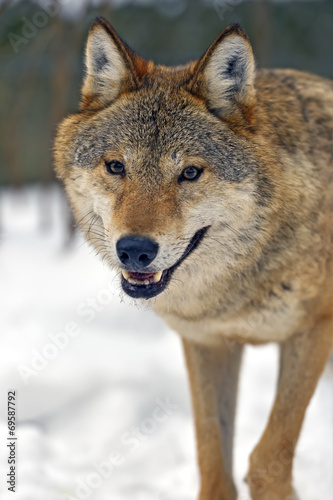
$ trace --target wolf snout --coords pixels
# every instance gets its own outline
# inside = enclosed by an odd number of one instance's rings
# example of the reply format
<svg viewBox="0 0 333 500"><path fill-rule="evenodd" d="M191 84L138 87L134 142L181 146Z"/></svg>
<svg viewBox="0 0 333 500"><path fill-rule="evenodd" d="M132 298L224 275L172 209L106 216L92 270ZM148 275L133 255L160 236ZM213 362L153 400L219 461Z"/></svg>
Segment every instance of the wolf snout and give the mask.
<svg viewBox="0 0 333 500"><path fill-rule="evenodd" d="M118 240L116 247L118 257L122 264L126 265L127 268L138 271L148 266L155 258L158 252L159 246L156 242L148 238L139 236L132 235L130 236L126 236Z"/></svg>

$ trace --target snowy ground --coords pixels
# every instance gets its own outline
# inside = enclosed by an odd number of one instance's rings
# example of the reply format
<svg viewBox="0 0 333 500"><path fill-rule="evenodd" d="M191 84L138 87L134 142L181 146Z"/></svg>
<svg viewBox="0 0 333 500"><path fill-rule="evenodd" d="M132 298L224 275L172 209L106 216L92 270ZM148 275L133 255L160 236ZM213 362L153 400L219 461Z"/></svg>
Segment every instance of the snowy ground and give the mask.
<svg viewBox="0 0 333 500"><path fill-rule="evenodd" d="M52 229L43 233L38 227L40 223L37 209L38 189L31 188L21 197L9 191L0 191L0 327L1 335L0 370L0 499L25 500L195 500L198 488L198 476L195 460L194 432L186 374L179 340L154 313L127 303L120 303L118 285L112 274L78 237L71 249L64 249L63 211L59 189L52 190L47 198L52 205ZM235 449L235 473L239 489L239 500L248 500L249 496L243 479L246 472L248 455L263 429L272 400L276 380L277 352L272 345L261 348L248 348L244 361L241 383ZM295 466L295 481L302 500L328 500L332 498L332 416L333 412L332 375L327 368L309 408L298 449ZM8 390L16 390L19 422L17 434L18 481L16 494L8 492L5 478L8 471L7 456L6 398Z"/></svg>

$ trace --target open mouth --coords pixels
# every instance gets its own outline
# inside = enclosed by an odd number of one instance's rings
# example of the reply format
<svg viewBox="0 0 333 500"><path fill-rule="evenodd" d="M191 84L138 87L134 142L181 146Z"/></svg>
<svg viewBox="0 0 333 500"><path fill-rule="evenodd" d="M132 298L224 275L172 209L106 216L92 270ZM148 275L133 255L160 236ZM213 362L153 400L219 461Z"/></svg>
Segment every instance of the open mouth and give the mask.
<svg viewBox="0 0 333 500"><path fill-rule="evenodd" d="M121 282L124 292L133 298L140 298L149 299L161 293L166 287L169 282L174 271L198 246L204 237L209 227L208 225L195 233L180 259L171 267L167 269L153 273L144 273L133 271L122 270L122 280Z"/></svg>

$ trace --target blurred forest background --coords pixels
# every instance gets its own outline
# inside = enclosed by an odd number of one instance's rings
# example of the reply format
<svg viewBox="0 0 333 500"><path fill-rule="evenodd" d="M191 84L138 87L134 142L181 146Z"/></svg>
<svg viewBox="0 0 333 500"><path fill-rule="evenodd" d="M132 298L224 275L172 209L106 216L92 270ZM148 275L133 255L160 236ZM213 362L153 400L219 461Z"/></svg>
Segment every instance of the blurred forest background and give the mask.
<svg viewBox="0 0 333 500"><path fill-rule="evenodd" d="M76 232L63 190L55 181L52 163L53 138L59 122L66 114L77 111L83 72L83 53L89 27L94 18L101 15L109 20L123 39L142 56L160 63L176 64L200 57L223 28L233 22L240 22L252 40L258 67L293 67L333 78L332 52L333 42L333 0L0 0L0 326L1 338L0 361L0 395L11 389L18 390L19 479L16 500L58 500L62 498L89 498L76 492L78 483L100 475L93 474L112 453L122 449L120 437L150 421L158 400L170 399L177 409L156 431L143 433L138 451L125 452L124 464L116 469L100 487L95 485L90 500L171 500L197 498L198 481L192 413L184 360L179 339L152 311L123 297L116 272L106 267ZM235 475L241 500L250 499L244 479L249 455L265 425L272 402L278 370L278 353L274 345L261 348L248 348L240 384L240 408L236 422ZM332 377L324 375L309 410L296 456L295 478L302 500L321 500L332 498ZM7 448L0 445L0 500L13 500L5 482L8 471ZM80 335L60 348L54 335L62 336L70 324L79 326ZM0 404L0 441L4 443L8 432L5 406ZM87 321L82 308L96 303L94 319ZM50 347L57 357L45 355L40 369L33 363ZM34 375L28 385L20 373L19 366Z"/></svg>
<svg viewBox="0 0 333 500"><path fill-rule="evenodd" d="M122 38L142 56L164 64L176 64L200 57L222 28L233 22L240 22L252 40L258 67L291 67L313 72L328 77L333 77L332 53L333 41L333 0L286 1L252 0L155 0L148 1L96 0L29 0L19 1L1 0L0 5L0 109L0 185L21 186L27 183L39 183L46 186L54 181L52 166L52 142L57 124L64 115L77 109L83 70L83 50L90 23L98 15L105 16L114 26Z"/></svg>

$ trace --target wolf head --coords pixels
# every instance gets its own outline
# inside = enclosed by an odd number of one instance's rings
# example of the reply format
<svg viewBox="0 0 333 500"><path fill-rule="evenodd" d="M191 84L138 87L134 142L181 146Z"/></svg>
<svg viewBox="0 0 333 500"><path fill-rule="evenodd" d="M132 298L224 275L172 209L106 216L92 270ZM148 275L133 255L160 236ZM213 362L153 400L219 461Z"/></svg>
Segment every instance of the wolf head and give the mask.
<svg viewBox="0 0 333 500"><path fill-rule="evenodd" d="M86 74L82 90L82 99L80 111L64 120L59 127L55 144L56 173L63 180L77 220L89 240L113 268L122 272L122 287L127 294L136 298L151 298L176 285L180 291L194 276L197 280L221 279L246 263L260 243L266 203L269 189L260 164L261 152L256 139L256 98L254 86L254 59L248 38L239 25L232 25L222 32L201 59L184 66L169 68L145 61L131 50L118 36L105 19L97 18L91 27L86 48Z"/></svg>

